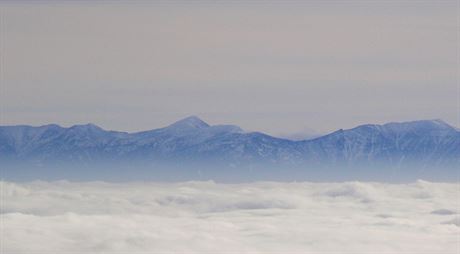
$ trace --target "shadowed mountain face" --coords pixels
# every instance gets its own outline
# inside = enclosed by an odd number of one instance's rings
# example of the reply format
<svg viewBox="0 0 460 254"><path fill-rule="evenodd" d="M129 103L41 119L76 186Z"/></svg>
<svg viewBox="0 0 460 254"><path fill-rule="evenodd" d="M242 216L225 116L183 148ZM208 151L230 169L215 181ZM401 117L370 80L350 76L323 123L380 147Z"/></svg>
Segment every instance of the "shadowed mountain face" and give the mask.
<svg viewBox="0 0 460 254"><path fill-rule="evenodd" d="M301 169L309 169L321 167L377 166L402 167L406 166L429 167L444 167L457 168L460 164L460 131L439 120L429 120L399 123L390 123L383 125L364 125L348 130L340 130L312 140L294 141L272 137L258 132L247 133L238 127L231 125L209 125L197 117L188 117L164 128L135 133L129 133L104 130L92 124L80 125L64 128L57 125L47 125L38 127L24 126L0 126L0 160L11 165L23 163L42 166L71 163L78 165L89 165L99 163L143 163L148 166L163 163L184 167L191 164L198 165L216 165L234 167L254 166L254 165L291 167Z"/></svg>

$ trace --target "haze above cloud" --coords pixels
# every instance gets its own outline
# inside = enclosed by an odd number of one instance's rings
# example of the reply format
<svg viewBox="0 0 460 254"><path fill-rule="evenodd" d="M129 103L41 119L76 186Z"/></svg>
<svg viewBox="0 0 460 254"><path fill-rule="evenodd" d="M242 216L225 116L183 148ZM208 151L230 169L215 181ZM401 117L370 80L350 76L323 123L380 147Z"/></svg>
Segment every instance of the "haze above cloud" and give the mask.
<svg viewBox="0 0 460 254"><path fill-rule="evenodd" d="M197 115L212 124L231 123L248 130L258 130L273 134L297 133L305 129L313 129L322 132L368 123L439 118L458 126L458 102L456 53L459 45L456 34L458 28L455 1L418 1L404 2L360 1L349 4L293 1L261 3L255 0L247 3L230 2L219 4L201 1L193 3L179 2L134 3L84 2L61 3L42 1L38 4L30 1L18 4L11 2L0 3L2 21L1 30L2 69L1 102L2 124L37 124L56 123L64 125L92 122L108 129L132 131L161 127L187 115Z"/></svg>

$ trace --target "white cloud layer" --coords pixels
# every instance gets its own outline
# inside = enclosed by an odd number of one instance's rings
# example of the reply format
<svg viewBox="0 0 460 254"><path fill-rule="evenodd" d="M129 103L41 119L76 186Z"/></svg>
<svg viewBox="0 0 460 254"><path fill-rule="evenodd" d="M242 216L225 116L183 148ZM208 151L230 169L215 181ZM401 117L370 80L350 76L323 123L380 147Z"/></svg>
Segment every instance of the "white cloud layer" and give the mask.
<svg viewBox="0 0 460 254"><path fill-rule="evenodd" d="M218 184L211 182L162 183L105 183L101 182L75 183L61 181L21 183L2 182L1 253L372 253L456 253L460 250L459 183L433 183L422 181L410 184L392 184L355 182L339 183L279 183L267 182L240 184Z"/></svg>

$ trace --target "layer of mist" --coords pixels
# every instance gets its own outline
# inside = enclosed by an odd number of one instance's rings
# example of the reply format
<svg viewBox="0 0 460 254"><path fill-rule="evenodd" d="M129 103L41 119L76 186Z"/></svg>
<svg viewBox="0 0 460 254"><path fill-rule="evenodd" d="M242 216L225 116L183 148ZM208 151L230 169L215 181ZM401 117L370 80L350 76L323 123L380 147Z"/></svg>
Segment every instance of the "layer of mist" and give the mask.
<svg viewBox="0 0 460 254"><path fill-rule="evenodd" d="M116 183L99 182L37 181L22 183L1 181L2 253L275 253L447 253L458 253L460 229L459 200L460 183L433 183L419 180L408 184L392 184L368 182L315 183L307 182L264 182L227 184L204 181L172 183L146 182Z"/></svg>

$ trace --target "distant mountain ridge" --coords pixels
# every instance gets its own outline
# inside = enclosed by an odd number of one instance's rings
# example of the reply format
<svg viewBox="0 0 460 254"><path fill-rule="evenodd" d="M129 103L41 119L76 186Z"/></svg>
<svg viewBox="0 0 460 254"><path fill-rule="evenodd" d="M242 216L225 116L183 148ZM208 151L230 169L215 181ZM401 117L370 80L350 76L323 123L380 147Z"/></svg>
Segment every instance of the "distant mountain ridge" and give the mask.
<svg viewBox="0 0 460 254"><path fill-rule="evenodd" d="M454 168L460 166L460 131L441 120L426 120L378 125L370 124L362 125L346 130L339 130L329 134L309 140L295 141L273 137L259 132L245 132L236 125L210 125L197 117L192 116L181 120L163 128L133 133L107 131L93 124L77 125L67 128L53 124L35 127L25 125L9 126L0 126L0 162L46 165L56 163L92 164L98 162L142 162L148 165L162 162L186 165L190 163L214 163L220 165L229 165L234 167L246 165L268 165L304 168L325 166L330 167L365 165L388 165L394 167L412 164L423 167L445 166Z"/></svg>

